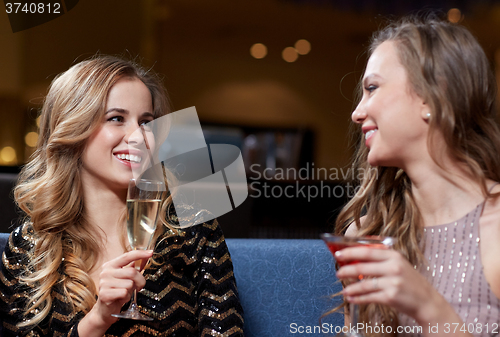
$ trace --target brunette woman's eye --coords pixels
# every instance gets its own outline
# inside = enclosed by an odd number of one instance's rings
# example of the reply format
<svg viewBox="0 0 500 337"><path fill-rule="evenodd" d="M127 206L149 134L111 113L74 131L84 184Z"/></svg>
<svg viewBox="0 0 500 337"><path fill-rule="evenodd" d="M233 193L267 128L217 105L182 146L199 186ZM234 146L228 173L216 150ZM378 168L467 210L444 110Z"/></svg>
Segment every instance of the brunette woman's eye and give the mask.
<svg viewBox="0 0 500 337"><path fill-rule="evenodd" d="M365 87L365 90L370 93L371 93L377 89L378 87L375 85L369 85Z"/></svg>

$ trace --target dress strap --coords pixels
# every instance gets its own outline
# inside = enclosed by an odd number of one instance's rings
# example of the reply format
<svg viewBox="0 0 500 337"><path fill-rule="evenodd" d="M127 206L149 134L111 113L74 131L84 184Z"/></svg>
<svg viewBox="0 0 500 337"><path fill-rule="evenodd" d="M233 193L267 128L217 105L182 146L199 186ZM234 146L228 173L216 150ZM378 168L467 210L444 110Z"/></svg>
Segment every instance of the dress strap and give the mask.
<svg viewBox="0 0 500 337"><path fill-rule="evenodd" d="M489 193L492 191L495 186L499 184L499 182L494 182L494 183L488 190Z"/></svg>
<svg viewBox="0 0 500 337"><path fill-rule="evenodd" d="M495 186L499 184L499 182L494 182L494 184L488 189L488 193L490 193L493 189ZM486 204L486 199L485 199L482 204L480 215L481 213L481 216L484 210L484 208Z"/></svg>

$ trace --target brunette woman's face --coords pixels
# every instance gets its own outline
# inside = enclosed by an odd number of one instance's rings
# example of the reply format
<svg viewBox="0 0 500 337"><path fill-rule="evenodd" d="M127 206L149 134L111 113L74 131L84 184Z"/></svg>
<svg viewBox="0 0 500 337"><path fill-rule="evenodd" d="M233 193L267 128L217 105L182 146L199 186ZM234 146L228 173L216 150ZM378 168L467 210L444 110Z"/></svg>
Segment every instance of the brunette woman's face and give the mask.
<svg viewBox="0 0 500 337"><path fill-rule="evenodd" d="M127 188L128 182L132 177L132 171L144 165L148 158L147 153L144 153L144 140L143 133L137 131L142 125L153 120L153 114L152 97L148 89L143 82L136 78L122 78L112 86L108 94L105 111L100 126L87 141L83 156L82 180L84 184L91 184L97 188L102 187L114 190ZM153 136L148 134L149 146L154 146Z"/></svg>
<svg viewBox="0 0 500 337"><path fill-rule="evenodd" d="M406 69L400 62L395 43L387 40L377 47L369 59L363 79L363 97L351 117L354 122L362 125L362 130L365 137L365 144L369 148L368 161L371 166L390 166L402 168L421 157L423 152L427 153L427 136L428 130L427 115L430 111L427 104L413 91L409 82Z"/></svg>

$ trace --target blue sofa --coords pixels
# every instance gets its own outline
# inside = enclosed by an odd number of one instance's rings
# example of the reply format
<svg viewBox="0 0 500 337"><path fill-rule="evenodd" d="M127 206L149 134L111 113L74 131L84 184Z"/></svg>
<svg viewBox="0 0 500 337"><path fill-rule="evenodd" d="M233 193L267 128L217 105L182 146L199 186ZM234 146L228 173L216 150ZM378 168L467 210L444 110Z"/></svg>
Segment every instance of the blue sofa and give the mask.
<svg viewBox="0 0 500 337"><path fill-rule="evenodd" d="M332 256L322 241L318 240L250 239L227 239L227 244L233 261L236 280L242 305L244 309L245 327L245 337L316 336L334 335L335 327L343 327L343 316L339 314L333 314L326 317L320 322L321 315L338 304L339 298L332 299L330 295L340 291L341 287L335 276L334 262ZM0 238L0 249L3 251L9 235L1 233Z"/></svg>
<svg viewBox="0 0 500 337"><path fill-rule="evenodd" d="M341 283L336 279L333 257L322 240L288 239L227 239L226 241L232 258L236 280L242 305L244 310L245 326L245 337L317 336L335 336L335 327L343 327L343 315L337 313L326 317L320 322L320 317L330 309L339 304L339 298L332 299L330 295L341 291Z"/></svg>

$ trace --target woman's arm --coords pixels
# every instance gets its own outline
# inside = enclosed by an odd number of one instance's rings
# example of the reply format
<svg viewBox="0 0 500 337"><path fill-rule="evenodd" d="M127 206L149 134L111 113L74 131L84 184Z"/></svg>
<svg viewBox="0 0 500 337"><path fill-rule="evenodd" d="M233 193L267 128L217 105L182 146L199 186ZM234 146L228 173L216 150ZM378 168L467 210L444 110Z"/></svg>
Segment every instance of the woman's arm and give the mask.
<svg viewBox="0 0 500 337"><path fill-rule="evenodd" d="M498 262L498 256L500 256L500 245L498 244L500 241L500 220L499 216L500 212L500 195L486 200L486 203L479 222L480 248L481 259L484 275L492 291L496 297L500 299L500 265ZM490 193L500 193L500 184L497 184Z"/></svg>
<svg viewBox="0 0 500 337"><path fill-rule="evenodd" d="M343 292L349 302L361 304L376 303L391 306L399 312L414 318L423 328L423 334L436 336L428 331L428 327L438 324L441 328L446 323L463 323L453 308L423 276L397 251L362 247L345 248L337 252L335 258L340 261L362 261L358 263L344 266L338 270L337 275L340 279L351 279L363 275L365 279L360 282L353 283L345 287ZM455 333L448 332L447 336L472 336L457 330Z"/></svg>
<svg viewBox="0 0 500 337"><path fill-rule="evenodd" d="M30 299L30 288L26 285L20 282L22 275L29 272L28 264L29 262L29 253L33 246L34 240L29 230L29 226L27 223L17 228L11 233L3 253L0 268L0 314L3 324L1 336L6 337L22 335L31 330L34 337L43 336L42 331L37 327L19 327L18 324L23 322L26 304Z"/></svg>
<svg viewBox="0 0 500 337"><path fill-rule="evenodd" d="M213 336L213 329L219 334L224 334L228 336L243 336L243 310L239 301L233 270L232 262L221 230L216 221L200 225L205 226L208 231L207 237L202 254L201 259L199 282L198 287L198 299L199 307L197 312L198 318L200 336Z"/></svg>
<svg viewBox="0 0 500 337"><path fill-rule="evenodd" d="M364 247L348 248L336 253L335 259L342 261L356 260L365 262L341 267L337 273L340 280L357 279L359 274L365 277L365 281L348 284L343 292L348 302L360 304L378 303L390 306L401 312L415 319L423 328L424 336L429 334L428 327L437 325L443 327L445 323L459 323L461 327L463 322L453 308L423 276L398 252L391 250L372 249ZM358 229L354 222L346 230L346 236L357 236ZM458 334L447 334L447 336L472 336L468 333L458 332ZM345 325L350 324L350 316L345 314ZM367 217L363 217L359 220L362 226Z"/></svg>

